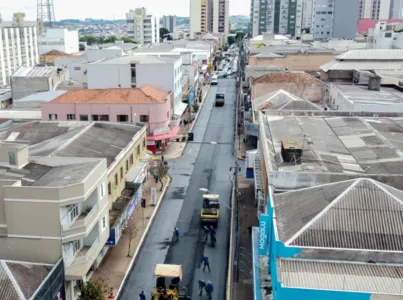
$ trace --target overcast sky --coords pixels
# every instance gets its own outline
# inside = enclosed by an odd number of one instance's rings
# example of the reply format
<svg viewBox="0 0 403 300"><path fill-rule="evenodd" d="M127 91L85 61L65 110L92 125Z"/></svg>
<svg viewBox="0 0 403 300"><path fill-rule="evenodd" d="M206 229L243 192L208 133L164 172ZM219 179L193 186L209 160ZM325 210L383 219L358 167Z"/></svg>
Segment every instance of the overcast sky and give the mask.
<svg viewBox="0 0 403 300"><path fill-rule="evenodd" d="M100 18L107 19L125 19L125 14L128 10L143 6L147 8L150 13L161 16L166 15L189 16L189 0L111 0L98 1L96 0L53 0L55 11L56 20L65 19L77 19L92 18L96 19ZM11 20L14 12L25 12L27 20L36 20L36 6L37 0L0 0L0 10L3 20ZM230 15L249 15L250 0L230 0Z"/></svg>

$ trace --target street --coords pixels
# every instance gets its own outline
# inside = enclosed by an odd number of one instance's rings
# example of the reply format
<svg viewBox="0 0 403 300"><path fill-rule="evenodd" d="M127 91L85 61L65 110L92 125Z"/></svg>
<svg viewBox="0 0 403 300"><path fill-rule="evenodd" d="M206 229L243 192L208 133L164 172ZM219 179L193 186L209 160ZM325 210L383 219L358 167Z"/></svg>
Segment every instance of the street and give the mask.
<svg viewBox="0 0 403 300"><path fill-rule="evenodd" d="M234 143L234 112L236 100L235 85L235 79L220 79L217 86L211 86L194 129L194 142L189 142L181 158L169 162L170 169L168 174L172 177L172 182L167 191L154 222L151 227L142 249L129 275L120 299L125 300L133 300L143 290L149 299L155 283L153 276L153 269L157 263L181 264L183 269L183 286L187 288L193 299L199 298L198 293L198 279L210 280L214 286L213 299L224 299L226 286L226 277L228 258L228 223L230 211L227 207L230 203L232 185L230 168L234 163L233 147ZM220 194L220 200L225 203L220 207L220 219L217 231L217 243L214 249L203 243L203 232L200 222L200 210L202 206L202 193L199 188L207 188L213 193ZM215 95L217 91L225 93L225 105L221 107L214 107ZM201 271L201 259L204 253L210 260L211 273ZM171 242L175 225L180 231L180 242Z"/></svg>

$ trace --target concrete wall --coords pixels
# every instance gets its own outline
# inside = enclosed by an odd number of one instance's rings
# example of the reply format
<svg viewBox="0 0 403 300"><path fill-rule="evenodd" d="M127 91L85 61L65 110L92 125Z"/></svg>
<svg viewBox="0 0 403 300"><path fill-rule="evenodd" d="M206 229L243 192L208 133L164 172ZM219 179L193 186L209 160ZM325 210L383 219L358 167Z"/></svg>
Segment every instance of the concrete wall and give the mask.
<svg viewBox="0 0 403 300"><path fill-rule="evenodd" d="M87 72L87 59L85 55L81 56L75 57L74 58L70 57L60 57L55 59L54 61L54 65L66 68L68 70L70 79L75 81L82 82L87 82L87 77L85 73L86 70Z"/></svg>
<svg viewBox="0 0 403 300"><path fill-rule="evenodd" d="M123 56L124 51L120 48L116 49L110 49L107 48L103 49L90 49L86 50L86 54L88 62L93 62L102 59L112 59L114 58Z"/></svg>
<svg viewBox="0 0 403 300"><path fill-rule="evenodd" d="M306 289L290 288L286 288L280 287L276 293L275 299L282 300L294 299L305 300L325 299L328 300L337 300L341 299L346 300L369 300L371 295L366 293L348 292L338 291L322 290Z"/></svg>
<svg viewBox="0 0 403 300"><path fill-rule="evenodd" d="M267 58L249 57L248 61L248 65L262 65L260 66L269 65L274 65L286 67L291 70L295 70L306 71L313 70L320 71L320 66L330 62L330 61L334 60L335 55L287 55L286 57L280 58L275 58L271 59Z"/></svg>
<svg viewBox="0 0 403 300"><path fill-rule="evenodd" d="M171 116L171 98L167 98L169 99L162 103L140 104L106 104L68 103L55 103L51 102L42 104L42 120L50 120L49 115L52 114L57 114L57 121L67 121L67 114L71 114L75 115L76 120L80 120L80 115L88 115L88 119L92 121L92 115L109 115L109 122L117 122L117 115L128 115L129 122L140 122L140 115L149 115L149 121L147 124L148 131L151 136L156 129L168 127Z"/></svg>
<svg viewBox="0 0 403 300"><path fill-rule="evenodd" d="M251 99L255 99L262 96L275 91L282 89L295 95L305 100L313 102L319 102L323 101L325 94L325 84L320 82L316 83L309 84L287 83L259 83L252 86L251 91Z"/></svg>
<svg viewBox="0 0 403 300"><path fill-rule="evenodd" d="M338 0L334 2L333 25L333 38L338 38L355 39L357 31L358 25L358 21L357 17L359 13L360 0Z"/></svg>
<svg viewBox="0 0 403 300"><path fill-rule="evenodd" d="M132 88L131 75L130 64L87 64L87 70L88 88L91 89L120 88ZM137 73L139 69L137 66ZM139 78L139 75L136 77Z"/></svg>

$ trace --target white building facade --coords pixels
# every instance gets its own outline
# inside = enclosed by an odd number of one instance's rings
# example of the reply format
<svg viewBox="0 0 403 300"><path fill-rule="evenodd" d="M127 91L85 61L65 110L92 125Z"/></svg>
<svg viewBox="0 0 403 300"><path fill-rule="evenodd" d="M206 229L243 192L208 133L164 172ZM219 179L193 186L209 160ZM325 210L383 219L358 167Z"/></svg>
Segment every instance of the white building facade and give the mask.
<svg viewBox="0 0 403 300"><path fill-rule="evenodd" d="M274 33L274 26L275 4L275 0L251 0L250 17L249 34L253 37L266 33L270 35Z"/></svg>
<svg viewBox="0 0 403 300"><path fill-rule="evenodd" d="M31 67L39 63L39 57L38 42L36 22L24 22L18 25L14 22L0 22L0 87L9 85L11 75L21 66Z"/></svg>
<svg viewBox="0 0 403 300"><path fill-rule="evenodd" d="M194 38L199 33L206 33L211 31L214 24L213 17L213 4L212 0L190 0L190 38Z"/></svg>
<svg viewBox="0 0 403 300"><path fill-rule="evenodd" d="M229 1L227 0L213 0L213 8L212 13L213 25L212 32L215 33L221 33L228 34L229 32Z"/></svg>
<svg viewBox="0 0 403 300"><path fill-rule="evenodd" d="M41 55L48 52L52 50L56 50L64 52L68 54L79 53L79 38L78 31L74 30L54 28L49 28L45 30L43 35L38 35L38 42L39 52Z"/></svg>
<svg viewBox="0 0 403 300"><path fill-rule="evenodd" d="M311 0L303 0L302 7L302 29L311 28L312 22L312 9L313 1Z"/></svg>
<svg viewBox="0 0 403 300"><path fill-rule="evenodd" d="M359 18L362 19L366 18L373 19L387 19L392 18L393 12L395 6L399 6L398 2L402 2L399 0L360 0Z"/></svg>
<svg viewBox="0 0 403 300"><path fill-rule="evenodd" d="M167 29L170 33L174 33L176 26L176 16L169 15L167 16L163 16L162 19L162 26Z"/></svg>
<svg viewBox="0 0 403 300"><path fill-rule="evenodd" d="M126 14L127 28L126 26L127 33L127 37L133 40L137 43L141 44L160 43L159 28L159 20L156 16L152 15L148 15L146 10L144 7L133 10L131 10Z"/></svg>

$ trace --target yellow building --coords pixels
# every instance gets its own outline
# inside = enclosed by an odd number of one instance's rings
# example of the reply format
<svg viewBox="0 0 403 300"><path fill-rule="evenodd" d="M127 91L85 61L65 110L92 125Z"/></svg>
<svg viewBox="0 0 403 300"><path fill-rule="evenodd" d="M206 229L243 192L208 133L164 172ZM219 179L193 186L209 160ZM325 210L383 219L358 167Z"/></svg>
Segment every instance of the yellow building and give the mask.
<svg viewBox="0 0 403 300"><path fill-rule="evenodd" d="M70 55L62 51L54 50L52 50L46 53L41 55L40 58L40 62L43 63L53 63L55 59L67 56L71 56Z"/></svg>

